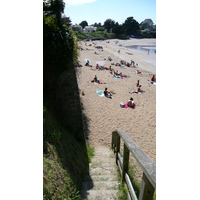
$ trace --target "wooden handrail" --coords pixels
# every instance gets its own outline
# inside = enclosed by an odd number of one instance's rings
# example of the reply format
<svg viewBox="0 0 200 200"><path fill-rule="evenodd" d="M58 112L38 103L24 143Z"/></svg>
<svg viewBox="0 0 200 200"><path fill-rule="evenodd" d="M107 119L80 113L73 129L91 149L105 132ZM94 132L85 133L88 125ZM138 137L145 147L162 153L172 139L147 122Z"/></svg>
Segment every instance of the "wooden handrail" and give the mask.
<svg viewBox="0 0 200 200"><path fill-rule="evenodd" d="M111 146L113 150L114 148L114 153L116 153L116 163L118 166L118 156L120 145L120 138L122 138L124 142L124 151L122 168L121 173L122 177L122 181L125 181L125 173L127 173L128 169L129 155L129 151L130 151L132 155L136 160L139 165L143 171L143 178L141 187L139 200L146 199L151 199L153 198L153 194L155 190L156 186L156 166L155 164L149 156L143 152L137 144L125 133L120 129L116 129L116 130L112 132L112 139Z"/></svg>

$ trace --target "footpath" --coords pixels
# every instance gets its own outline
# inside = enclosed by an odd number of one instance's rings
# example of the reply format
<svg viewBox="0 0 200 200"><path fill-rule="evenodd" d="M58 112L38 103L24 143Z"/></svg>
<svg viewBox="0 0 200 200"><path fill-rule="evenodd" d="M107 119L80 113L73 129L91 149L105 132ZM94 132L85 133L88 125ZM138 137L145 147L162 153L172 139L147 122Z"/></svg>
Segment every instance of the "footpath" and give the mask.
<svg viewBox="0 0 200 200"><path fill-rule="evenodd" d="M118 176L117 167L115 163L115 156L113 152L108 148L104 147L96 147L94 152L95 156L92 157L91 162L89 166L88 174L86 174L84 179L82 193L82 197L83 199L92 200L98 199L99 200L111 199L115 200L118 199L117 193L118 191L118 186L120 182L118 179Z"/></svg>

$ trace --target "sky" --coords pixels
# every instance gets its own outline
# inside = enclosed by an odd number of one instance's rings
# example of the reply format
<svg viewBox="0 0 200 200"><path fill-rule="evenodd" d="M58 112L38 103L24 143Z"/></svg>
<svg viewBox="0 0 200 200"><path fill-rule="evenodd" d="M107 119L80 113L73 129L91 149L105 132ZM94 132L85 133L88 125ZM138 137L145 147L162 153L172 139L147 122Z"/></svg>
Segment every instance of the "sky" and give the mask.
<svg viewBox="0 0 200 200"><path fill-rule="evenodd" d="M140 23L146 19L149 18L153 20L154 24L156 24L156 0L101 0L63 0L65 3L65 7L64 14L71 19L73 25L74 24L78 24L82 22L83 21L87 21L89 25L101 22L102 26L107 19L111 19L120 24L122 24L128 17L132 17L139 23Z"/></svg>

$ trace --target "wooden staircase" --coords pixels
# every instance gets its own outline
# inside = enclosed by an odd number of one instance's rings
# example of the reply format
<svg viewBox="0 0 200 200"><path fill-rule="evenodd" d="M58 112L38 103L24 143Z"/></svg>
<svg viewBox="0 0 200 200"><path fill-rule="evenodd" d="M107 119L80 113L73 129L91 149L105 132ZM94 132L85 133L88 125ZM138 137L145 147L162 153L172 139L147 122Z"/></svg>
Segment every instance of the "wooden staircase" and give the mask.
<svg viewBox="0 0 200 200"><path fill-rule="evenodd" d="M118 179L118 175L117 168L115 161L115 158L113 152L109 148L103 147L96 147L94 155L96 156L92 157L91 162L89 166L88 174L85 175L84 181L82 187L82 199L93 200L105 200L118 199L117 193L118 191L118 186L120 182Z"/></svg>

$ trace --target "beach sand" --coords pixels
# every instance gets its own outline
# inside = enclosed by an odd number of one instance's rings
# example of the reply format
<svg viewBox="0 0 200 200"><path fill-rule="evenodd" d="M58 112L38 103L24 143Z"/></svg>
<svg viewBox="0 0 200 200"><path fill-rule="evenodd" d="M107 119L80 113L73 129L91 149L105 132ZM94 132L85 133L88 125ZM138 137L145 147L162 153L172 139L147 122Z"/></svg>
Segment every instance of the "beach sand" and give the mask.
<svg viewBox="0 0 200 200"><path fill-rule="evenodd" d="M105 41L79 42L79 46L84 49L80 52L79 60L82 67L77 69L77 77L80 97L82 108L85 134L89 145L94 147L99 146L106 146L110 148L112 132L118 128L119 128L124 132L156 163L156 86L150 83L151 76L156 73L156 54L148 54L148 52L142 52L132 49L127 48L126 46L137 45L156 45L156 39L140 39L120 40L114 39L112 40L106 40L110 42L108 43ZM112 66L112 68L129 76L126 78L120 79L116 79L110 74L109 70L92 70L91 67L85 66L85 60L86 58L92 61L92 66L96 66L96 61L105 61L106 66ZM138 68L129 67L122 67L111 65L111 63L119 62L121 59L131 63L131 59L138 63ZM96 90L104 90L106 86L110 90L115 90L115 94L113 94L112 99L97 96ZM136 105L135 109L120 107L120 102L126 103L130 98L132 97ZM129 94L131 90L137 89L136 84L138 79L142 85L141 89L145 91L143 94ZM97 74L98 79L102 79L106 84L101 84L91 83L91 81ZM103 51L100 51L94 47L94 43L103 47ZM134 74L137 69L143 73L140 74ZM111 55L112 61L108 61L107 57ZM84 90L85 95L80 94ZM92 47L88 45L92 43ZM117 53L119 49L121 53Z"/></svg>

